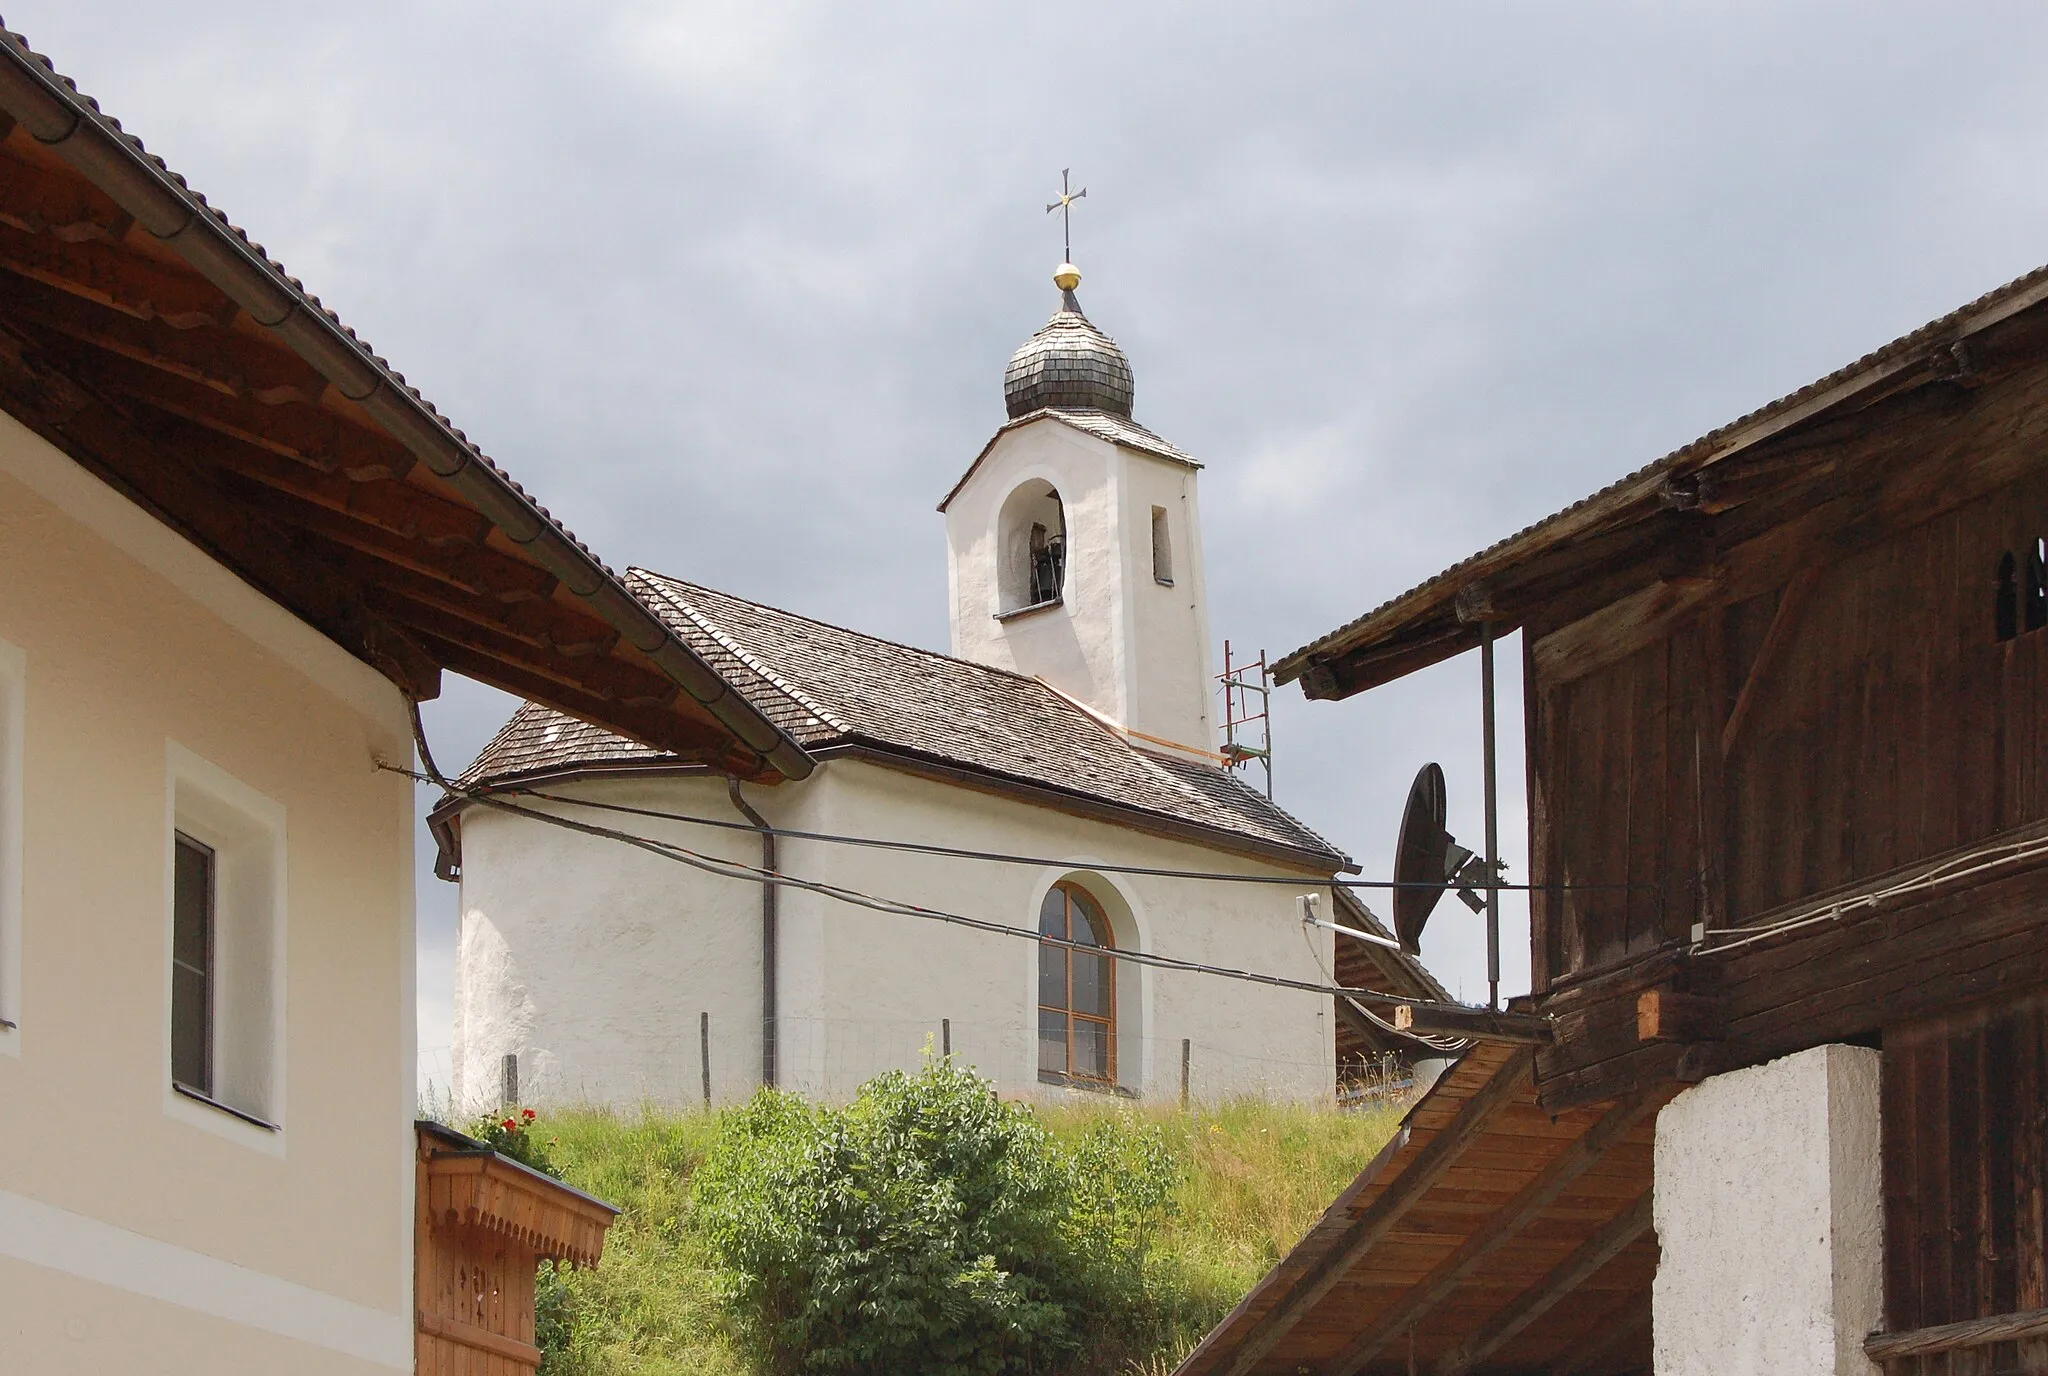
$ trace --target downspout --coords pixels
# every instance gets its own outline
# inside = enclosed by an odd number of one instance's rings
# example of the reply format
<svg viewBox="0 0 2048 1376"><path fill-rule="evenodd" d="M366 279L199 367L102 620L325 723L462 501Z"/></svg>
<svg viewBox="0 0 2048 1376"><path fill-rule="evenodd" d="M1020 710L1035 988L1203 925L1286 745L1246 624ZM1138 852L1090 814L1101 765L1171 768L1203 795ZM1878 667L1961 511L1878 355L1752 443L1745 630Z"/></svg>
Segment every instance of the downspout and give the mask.
<svg viewBox="0 0 2048 1376"><path fill-rule="evenodd" d="M770 878L762 881L761 929L762 933L762 1022L761 1075L763 1085L771 1087L778 1085L777 963L778 947L778 884ZM776 836L768 821L744 799L738 777L728 775L729 796L734 806L761 833L762 847L761 868L771 874L778 873Z"/></svg>

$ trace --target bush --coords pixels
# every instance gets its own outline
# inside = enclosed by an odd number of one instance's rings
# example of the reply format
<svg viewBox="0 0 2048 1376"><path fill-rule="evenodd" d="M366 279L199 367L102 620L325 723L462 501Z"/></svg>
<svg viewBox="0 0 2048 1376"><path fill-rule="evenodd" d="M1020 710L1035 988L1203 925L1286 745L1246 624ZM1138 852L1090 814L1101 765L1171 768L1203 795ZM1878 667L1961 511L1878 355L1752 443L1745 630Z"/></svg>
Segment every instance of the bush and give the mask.
<svg viewBox="0 0 2048 1376"><path fill-rule="evenodd" d="M740 1324L770 1372L822 1376L871 1371L914 1371L939 1376L995 1376L1056 1370L1130 1308L1145 1290L1145 1254L1176 1186L1176 1169L1157 1128L1108 1122L1063 1147L1024 1105L1001 1103L989 1083L945 1060L912 1075L889 1073L869 1083L849 1107L829 1110L768 1089L729 1116L694 1181L692 1201Z"/></svg>

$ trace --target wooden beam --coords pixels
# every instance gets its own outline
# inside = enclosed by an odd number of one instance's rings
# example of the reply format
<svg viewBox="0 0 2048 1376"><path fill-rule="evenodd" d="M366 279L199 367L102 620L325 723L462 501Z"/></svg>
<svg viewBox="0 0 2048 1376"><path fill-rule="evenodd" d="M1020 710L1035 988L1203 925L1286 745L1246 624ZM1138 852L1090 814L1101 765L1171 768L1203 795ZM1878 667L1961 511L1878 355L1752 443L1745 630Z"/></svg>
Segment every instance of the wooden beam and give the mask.
<svg viewBox="0 0 2048 1376"><path fill-rule="evenodd" d="M1380 1311L1339 1355L1326 1364L1327 1376L1351 1376L1372 1360L1389 1341L1420 1323L1453 1293L1498 1247L1514 1238L1551 1207L1568 1187L1605 1156L1609 1148L1660 1107L1665 1096L1638 1093L1615 1104L1577 1139L1571 1142L1510 1200L1485 1215L1464 1241L1391 1306Z"/></svg>
<svg viewBox="0 0 2048 1376"><path fill-rule="evenodd" d="M490 529L489 521L473 509L398 480L355 481L228 436L180 417L153 415L137 422L181 452L296 498L363 521L402 538L423 541L429 545L482 546Z"/></svg>
<svg viewBox="0 0 2048 1376"><path fill-rule="evenodd" d="M1636 1343L1651 1338L1653 1331L1652 1313L1646 1297L1637 1313L1627 1317L1611 1317L1607 1323L1597 1326L1583 1344L1552 1362L1548 1376L1589 1376Z"/></svg>
<svg viewBox="0 0 2048 1376"><path fill-rule="evenodd" d="M118 411L55 369L34 343L0 326L0 404L38 434L261 590L392 679L414 700L428 700L439 693L439 670L412 638L370 613L348 579L296 531L234 501L177 454L168 453Z"/></svg>
<svg viewBox="0 0 2048 1376"><path fill-rule="evenodd" d="M1864 1352L1871 1361L1888 1362L2022 1340L2048 1337L2048 1309L2036 1309L1892 1333L1874 1332L1864 1341Z"/></svg>
<svg viewBox="0 0 2048 1376"><path fill-rule="evenodd" d="M388 587L373 584L364 591L365 602L389 621L435 637L437 641L461 644L476 653L519 663L535 675L605 701L654 708L682 706L681 698L694 705L674 682L658 671L607 655L566 655L405 597Z"/></svg>
<svg viewBox="0 0 2048 1376"><path fill-rule="evenodd" d="M1571 1296L1607 1264L1651 1230L1653 1223L1653 1192L1645 1191L1634 1203L1600 1229L1566 1259L1512 1301L1438 1364L1435 1376L1466 1376L1563 1300Z"/></svg>
<svg viewBox="0 0 2048 1376"><path fill-rule="evenodd" d="M1459 1037L1477 1040L1548 1046L1555 1037L1550 1019L1539 1015L1509 1013L1447 1004L1417 1002L1395 1005L1393 1021L1397 1029L1415 1034Z"/></svg>
<svg viewBox="0 0 2048 1376"><path fill-rule="evenodd" d="M1637 1036L1639 1041L1691 1043L1722 1040L1726 1034L1724 1013L1718 999L1664 989L1650 989L1642 992L1637 998Z"/></svg>
<svg viewBox="0 0 2048 1376"><path fill-rule="evenodd" d="M1786 585L1760 647L1739 690L1722 733L1720 742L1723 759L1729 758L1755 703L1758 692L1796 630L1799 618L1824 573L1820 568L1807 568L1796 573Z"/></svg>
<svg viewBox="0 0 2048 1376"><path fill-rule="evenodd" d="M179 329L226 322L239 310L233 301L204 278L188 270L150 259L117 245L101 241L64 242L49 234L29 234L0 222L0 268L42 282L83 299L104 304L142 321L161 319Z"/></svg>
<svg viewBox="0 0 2048 1376"><path fill-rule="evenodd" d="M449 669L517 696L531 700L676 756L680 760L754 780L771 772L762 758L738 745L721 724L677 710L666 710L611 701L534 672L522 661L497 657L456 641L439 639L427 632L415 632L423 646Z"/></svg>
<svg viewBox="0 0 2048 1376"><path fill-rule="evenodd" d="M31 326L40 333L57 334L201 386L223 396L249 399L265 405L316 404L328 387L328 380L296 354L264 336L215 325L180 330L158 319L148 321L12 273L0 273L0 300L10 320Z"/></svg>
<svg viewBox="0 0 2048 1376"><path fill-rule="evenodd" d="M326 472L339 472L355 481L405 477L416 469L416 457L395 440L337 408L330 393L319 406L291 404L267 405L249 398L225 395L205 386L128 359L63 340L66 369L81 382L110 399L174 415Z"/></svg>
<svg viewBox="0 0 2048 1376"><path fill-rule="evenodd" d="M573 658L611 653L622 639L615 629L578 606L555 597L506 603L472 597L436 579L423 576L358 551L344 549L338 556L343 567L364 586L374 586L476 624L487 630L508 634L526 642Z"/></svg>
<svg viewBox="0 0 2048 1376"><path fill-rule="evenodd" d="M1444 1127L1438 1130L1409 1163L1353 1222L1315 1265L1295 1280L1273 1310L1240 1342L1226 1369L1227 1376L1248 1376L1274 1347L1342 1280L1351 1268L1395 1228L1505 1108L1529 1087L1533 1070L1533 1052L1525 1049L1512 1053Z"/></svg>
<svg viewBox="0 0 2048 1376"><path fill-rule="evenodd" d="M313 533L330 541L439 580L478 597L509 602L550 596L557 583L552 573L489 546L434 545L393 533L350 512L340 512L236 474L227 474L221 483L238 501L281 522Z"/></svg>

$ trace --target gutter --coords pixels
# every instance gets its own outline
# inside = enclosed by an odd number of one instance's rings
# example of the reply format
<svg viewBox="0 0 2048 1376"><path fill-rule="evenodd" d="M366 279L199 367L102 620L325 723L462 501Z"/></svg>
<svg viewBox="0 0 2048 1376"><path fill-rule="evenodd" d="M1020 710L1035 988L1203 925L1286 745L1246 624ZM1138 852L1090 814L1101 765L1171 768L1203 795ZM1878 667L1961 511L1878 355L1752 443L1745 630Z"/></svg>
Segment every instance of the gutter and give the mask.
<svg viewBox="0 0 2048 1376"><path fill-rule="evenodd" d="M777 975L779 942L778 885L772 878L762 880L762 1085L774 1088L779 1082L778 994ZM761 832L762 869L770 874L779 873L777 862L777 838L769 822L745 800L738 777L727 776L729 795L735 808Z"/></svg>
<svg viewBox="0 0 2048 1376"><path fill-rule="evenodd" d="M13 32L0 27L0 106L44 145L51 148L254 319L288 345L518 546L786 780L804 779L816 768L812 756L759 712L637 600L619 579L304 289L84 97L62 79Z"/></svg>

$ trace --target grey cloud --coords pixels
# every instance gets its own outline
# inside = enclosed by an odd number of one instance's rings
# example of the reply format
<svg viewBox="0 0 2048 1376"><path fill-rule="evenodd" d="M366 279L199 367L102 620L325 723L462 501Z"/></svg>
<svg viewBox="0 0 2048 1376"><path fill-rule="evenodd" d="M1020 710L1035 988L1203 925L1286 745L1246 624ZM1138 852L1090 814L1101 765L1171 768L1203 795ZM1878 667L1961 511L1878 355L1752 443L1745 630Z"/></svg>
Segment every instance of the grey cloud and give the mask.
<svg viewBox="0 0 2048 1376"><path fill-rule="evenodd" d="M916 643L945 644L943 540L932 506L999 420L1002 362L1051 309L1057 231L1040 210L1063 165L1091 188L1075 226L1088 310L1134 360L1140 419L1211 464L1202 480L1215 629L1244 647L1289 650L1477 548L2048 257L2048 84L2038 79L2048 13L2025 5L865 5L147 5L111 0L26 0L7 17L303 277L599 551ZM1476 670L1462 660L1340 706L1279 700L1280 796L1382 873L1406 781L1425 758L1445 761L1460 835L1477 836ZM453 890L423 881L423 1045L443 1043ZM476 748L506 705L484 690L455 688L430 718L452 760ZM1476 928L1447 906L1428 952L1454 986L1481 993ZM1513 716L1503 732L1509 852L1522 872Z"/></svg>

